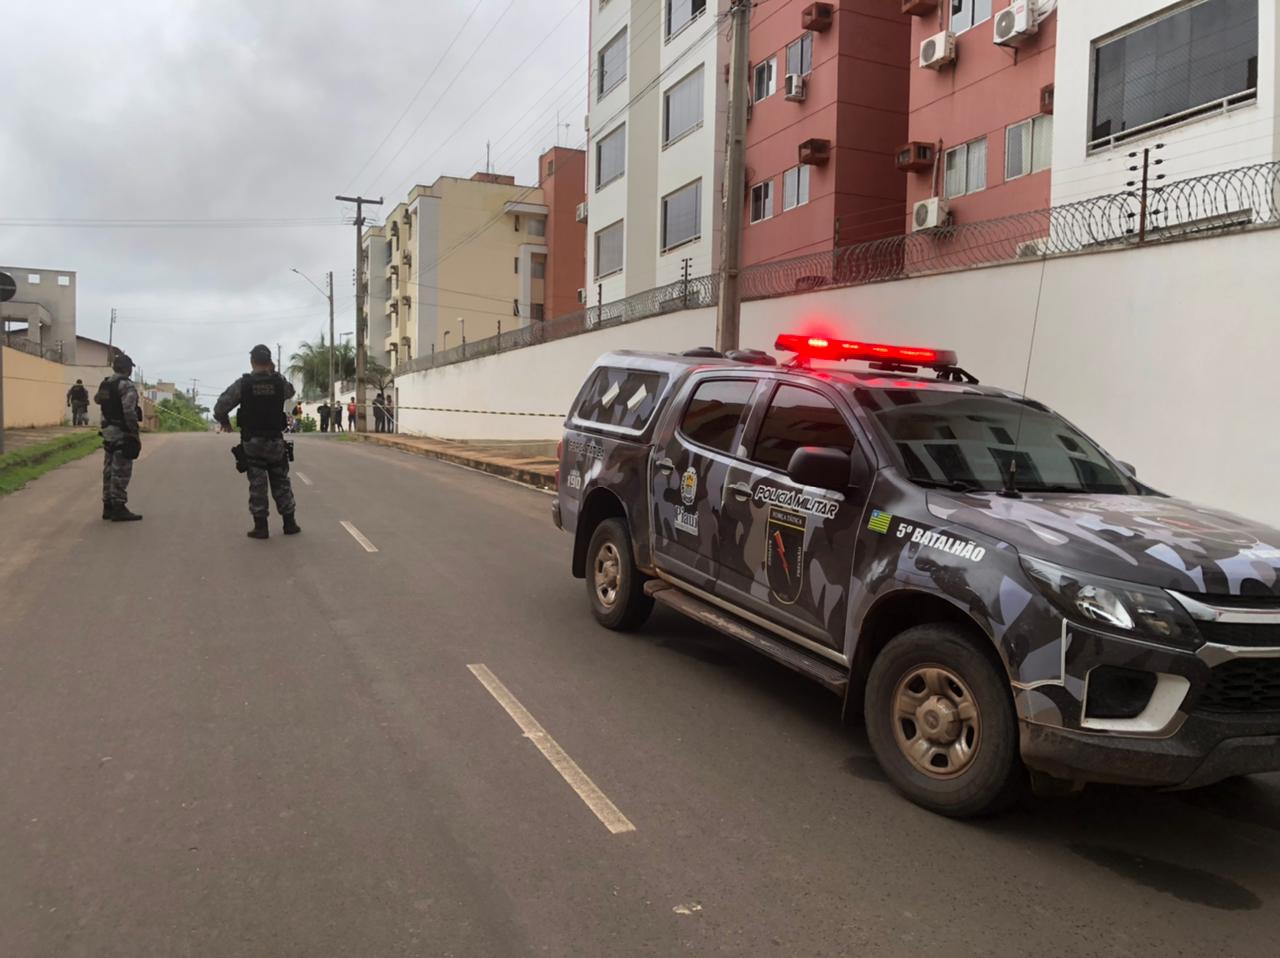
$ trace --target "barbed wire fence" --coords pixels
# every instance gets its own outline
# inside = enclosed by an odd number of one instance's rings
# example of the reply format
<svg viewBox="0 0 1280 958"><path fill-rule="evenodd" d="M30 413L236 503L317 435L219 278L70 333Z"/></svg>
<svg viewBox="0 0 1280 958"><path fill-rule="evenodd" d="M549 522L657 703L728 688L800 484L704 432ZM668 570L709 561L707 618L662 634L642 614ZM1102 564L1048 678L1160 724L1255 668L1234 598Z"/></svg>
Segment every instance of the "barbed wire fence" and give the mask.
<svg viewBox="0 0 1280 958"><path fill-rule="evenodd" d="M1198 236L1280 225L1280 162L1270 162L1164 183L1150 188L1145 199L1137 188L1094 197L1046 209L890 237L744 268L739 277L744 302L823 289L847 287L1036 259L1181 240ZM678 281L610 302L419 357L398 367L397 374L420 371L582 334L686 309L716 306L720 276L714 273ZM1141 218L1146 216L1145 235L1140 238Z"/></svg>

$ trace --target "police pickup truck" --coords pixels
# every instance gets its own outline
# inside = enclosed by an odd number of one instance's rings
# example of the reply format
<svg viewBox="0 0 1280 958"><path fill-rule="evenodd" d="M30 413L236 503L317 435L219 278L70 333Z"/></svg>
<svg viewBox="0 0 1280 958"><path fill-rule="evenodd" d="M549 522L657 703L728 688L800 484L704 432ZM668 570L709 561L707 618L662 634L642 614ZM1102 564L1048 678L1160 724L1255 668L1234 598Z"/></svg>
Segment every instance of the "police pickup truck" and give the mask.
<svg viewBox="0 0 1280 958"><path fill-rule="evenodd" d="M565 422L553 519L574 537L572 572L586 581L592 614L610 630L641 626L656 600L751 646L842 696L846 716L862 715L874 752L891 781L915 803L951 816L972 816L1007 806L1026 782L1068 792L1089 781L1184 788L1280 767L1280 532L1225 512L1199 507L1156 491L1074 426L1037 401L979 383L946 351L787 335L775 347L795 355L785 366L761 352L666 354L614 352L598 360Z"/></svg>

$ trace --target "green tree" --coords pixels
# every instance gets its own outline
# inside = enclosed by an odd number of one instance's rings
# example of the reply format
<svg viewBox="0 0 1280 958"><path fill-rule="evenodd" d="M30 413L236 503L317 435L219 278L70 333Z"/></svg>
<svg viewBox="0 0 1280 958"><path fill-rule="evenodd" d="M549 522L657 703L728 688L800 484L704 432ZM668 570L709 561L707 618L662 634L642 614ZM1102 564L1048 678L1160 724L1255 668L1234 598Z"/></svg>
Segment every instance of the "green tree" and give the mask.
<svg viewBox="0 0 1280 958"><path fill-rule="evenodd" d="M329 382L330 346L322 331L316 342L303 341L290 357L286 372L292 377L300 379L302 383L302 397L305 402L328 396ZM355 349L350 342L343 342L332 349L335 372L338 382L354 380L356 367Z"/></svg>
<svg viewBox="0 0 1280 958"><path fill-rule="evenodd" d="M173 398L160 400L154 407L158 422L158 430L162 432L206 431L210 426L207 419L208 407L193 403L187 395L178 391Z"/></svg>

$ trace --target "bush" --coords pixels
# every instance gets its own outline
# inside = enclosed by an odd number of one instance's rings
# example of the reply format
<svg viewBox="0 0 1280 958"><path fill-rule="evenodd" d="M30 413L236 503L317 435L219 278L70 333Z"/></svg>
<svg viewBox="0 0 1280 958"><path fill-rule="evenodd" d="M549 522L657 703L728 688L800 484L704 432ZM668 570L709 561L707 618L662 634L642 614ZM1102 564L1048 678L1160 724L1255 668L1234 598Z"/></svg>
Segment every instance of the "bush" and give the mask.
<svg viewBox="0 0 1280 958"><path fill-rule="evenodd" d="M298 423L298 431L304 433L314 432L318 430L318 425L314 417L309 416L305 416L295 421Z"/></svg>

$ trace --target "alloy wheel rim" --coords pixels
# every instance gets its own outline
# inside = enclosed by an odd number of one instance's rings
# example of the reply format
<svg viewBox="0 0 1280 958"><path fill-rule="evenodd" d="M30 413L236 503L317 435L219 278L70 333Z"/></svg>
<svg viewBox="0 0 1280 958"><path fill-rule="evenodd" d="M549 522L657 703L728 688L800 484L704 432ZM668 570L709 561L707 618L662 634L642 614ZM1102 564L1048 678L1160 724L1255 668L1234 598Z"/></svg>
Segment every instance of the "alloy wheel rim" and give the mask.
<svg viewBox="0 0 1280 958"><path fill-rule="evenodd" d="M967 684L952 670L936 665L925 665L908 671L898 683L892 699L893 724L897 746L915 770L936 779L952 779L967 771L975 759L981 743L981 716L976 702Z"/></svg>
<svg viewBox="0 0 1280 958"><path fill-rule="evenodd" d="M614 543L606 542L597 553L594 564L594 584L597 597L604 607L611 608L616 603L619 589L620 571L620 556Z"/></svg>

